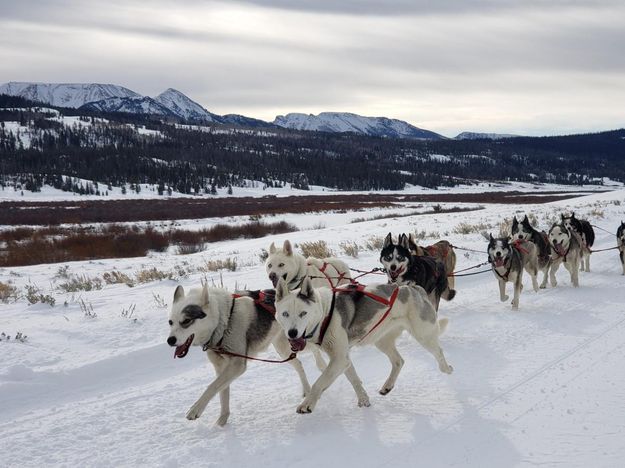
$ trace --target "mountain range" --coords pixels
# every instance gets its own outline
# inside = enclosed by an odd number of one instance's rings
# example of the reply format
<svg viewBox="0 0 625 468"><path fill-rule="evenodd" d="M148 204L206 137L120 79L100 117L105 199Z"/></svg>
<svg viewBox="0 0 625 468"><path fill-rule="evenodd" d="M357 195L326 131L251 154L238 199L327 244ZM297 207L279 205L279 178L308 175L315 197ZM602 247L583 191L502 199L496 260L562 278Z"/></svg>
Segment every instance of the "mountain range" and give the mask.
<svg viewBox="0 0 625 468"><path fill-rule="evenodd" d="M377 137L434 140L447 139L435 132L419 128L404 121L385 117L368 117L346 112L323 112L317 115L298 113L292 113L277 116L272 123L236 114L218 115L211 112L178 90L169 88L155 97L145 96L120 85L92 83L54 83L11 82L0 85L0 93L20 97L54 106L76 108L92 111L143 114L167 117L193 123L223 124L250 127L280 127L288 129L336 133L348 132ZM513 135L462 132L455 139L497 139L513 137Z"/></svg>

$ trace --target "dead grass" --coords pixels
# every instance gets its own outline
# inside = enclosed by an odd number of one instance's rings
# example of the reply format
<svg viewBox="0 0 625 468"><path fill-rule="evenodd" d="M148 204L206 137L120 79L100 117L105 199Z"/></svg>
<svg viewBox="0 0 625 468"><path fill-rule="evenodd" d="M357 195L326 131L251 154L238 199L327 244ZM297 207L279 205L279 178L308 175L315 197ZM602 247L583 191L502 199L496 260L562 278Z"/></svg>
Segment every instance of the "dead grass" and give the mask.
<svg viewBox="0 0 625 468"><path fill-rule="evenodd" d="M359 251L360 250L358 245L354 242L342 241L339 245L345 254L351 257L356 258L358 257Z"/></svg>
<svg viewBox="0 0 625 468"><path fill-rule="evenodd" d="M16 287L9 283L0 282L0 302L4 303L15 302L19 299L19 293Z"/></svg>
<svg viewBox="0 0 625 468"><path fill-rule="evenodd" d="M219 259L217 260L209 260L202 266L198 270L201 272L213 272L221 270L237 271L237 263L236 259L228 258L224 260Z"/></svg>
<svg viewBox="0 0 625 468"><path fill-rule="evenodd" d="M464 235L474 233L478 233L492 228L492 226L488 224L482 222L474 224L466 223L467 222L462 222L452 229L453 234L462 234Z"/></svg>
<svg viewBox="0 0 625 468"><path fill-rule="evenodd" d="M29 304L44 303L49 305L54 306L56 302L55 298L47 294L43 294L41 290L37 286L29 283L26 287L26 292L25 296Z"/></svg>
<svg viewBox="0 0 625 468"><path fill-rule="evenodd" d="M384 244L384 237L382 236L371 236L365 240L364 247L366 250L373 251L380 251L382 248Z"/></svg>
<svg viewBox="0 0 625 468"><path fill-rule="evenodd" d="M300 245L300 249L305 257L310 257L321 258L332 257L334 254L328 247L326 242L322 240L318 241L310 242L305 242Z"/></svg>
<svg viewBox="0 0 625 468"><path fill-rule="evenodd" d="M102 289L102 280L97 277L89 277L86 275L75 275L69 277L68 281L59 284L58 287L65 292L72 292L87 291L98 290Z"/></svg>
<svg viewBox="0 0 625 468"><path fill-rule="evenodd" d="M160 281L166 279L172 279L174 275L170 272L166 272L159 270L155 267L150 269L145 269L138 271L135 275L136 282L140 284L155 281Z"/></svg>
<svg viewBox="0 0 625 468"><path fill-rule="evenodd" d="M107 285L117 284L125 284L129 287L134 287L135 283L129 276L119 271L114 270L110 272L105 272L103 275L103 279Z"/></svg>

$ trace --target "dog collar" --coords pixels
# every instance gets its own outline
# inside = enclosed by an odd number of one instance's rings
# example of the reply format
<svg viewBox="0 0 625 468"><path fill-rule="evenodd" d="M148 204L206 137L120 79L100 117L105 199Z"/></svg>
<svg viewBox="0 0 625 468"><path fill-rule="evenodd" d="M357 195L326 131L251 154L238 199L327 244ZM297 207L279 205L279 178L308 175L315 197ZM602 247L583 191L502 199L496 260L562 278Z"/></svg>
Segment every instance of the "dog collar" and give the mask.
<svg viewBox="0 0 625 468"><path fill-rule="evenodd" d="M214 345L211 345L214 337L215 330L208 341L202 346L202 351L206 351L210 349L221 349L223 340L223 335L219 340L219 342ZM228 324L229 324L234 311L235 303L236 299L241 296L233 295L232 298L232 302L228 319Z"/></svg>

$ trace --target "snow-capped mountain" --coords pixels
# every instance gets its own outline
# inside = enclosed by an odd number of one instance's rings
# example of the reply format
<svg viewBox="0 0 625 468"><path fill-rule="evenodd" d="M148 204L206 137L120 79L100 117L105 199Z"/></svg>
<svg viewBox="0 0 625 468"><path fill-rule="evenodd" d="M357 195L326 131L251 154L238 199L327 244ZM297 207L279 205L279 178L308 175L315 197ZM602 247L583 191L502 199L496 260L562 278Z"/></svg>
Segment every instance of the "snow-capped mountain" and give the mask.
<svg viewBox="0 0 625 468"><path fill-rule="evenodd" d="M339 112L323 112L317 115L297 113L290 113L284 116L277 116L273 123L281 127L300 130L322 131L329 132L351 132L373 136L378 136L398 138L438 139L445 138L436 133L418 128L402 120L379 117L366 117L351 113Z"/></svg>
<svg viewBox="0 0 625 468"><path fill-rule="evenodd" d="M250 127L273 127L274 125L265 121L237 114L227 114L222 116L218 116L218 123Z"/></svg>
<svg viewBox="0 0 625 468"><path fill-rule="evenodd" d="M191 120L209 122L215 122L219 121L219 117L217 115L213 114L197 103L179 91L172 88L169 88L155 97L154 100L169 110L177 116L186 120Z"/></svg>
<svg viewBox="0 0 625 468"><path fill-rule="evenodd" d="M520 135L508 134L489 133L469 132L462 132L455 137L456 140L466 140L485 139L496 140L501 139L518 137Z"/></svg>
<svg viewBox="0 0 625 468"><path fill-rule="evenodd" d="M21 82L11 82L0 85L0 94L4 94L23 97L23 98L48 104L55 106L77 108L82 106L87 103L115 97L120 98L135 97L142 97L138 93L121 86L109 84L87 83L43 83Z"/></svg>
<svg viewBox="0 0 625 468"><path fill-rule="evenodd" d="M101 111L106 112L121 112L137 114L144 114L170 116L176 115L172 111L151 97L142 96L136 97L112 97L110 98L88 103L80 107L80 109Z"/></svg>

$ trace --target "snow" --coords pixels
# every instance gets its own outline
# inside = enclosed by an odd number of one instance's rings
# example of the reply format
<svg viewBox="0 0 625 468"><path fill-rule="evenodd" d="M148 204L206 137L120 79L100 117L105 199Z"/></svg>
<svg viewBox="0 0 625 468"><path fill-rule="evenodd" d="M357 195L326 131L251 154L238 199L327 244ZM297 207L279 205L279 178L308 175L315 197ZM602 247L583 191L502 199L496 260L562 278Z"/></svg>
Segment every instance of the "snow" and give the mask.
<svg viewBox="0 0 625 468"><path fill-rule="evenodd" d="M371 408L358 408L350 385L342 378L326 391L312 415L294 414L301 397L298 379L289 365L249 363L247 373L233 384L231 399L232 415L226 428L214 427L220 402L212 401L199 421L189 422L183 416L214 376L201 350L194 348L184 360L174 360L167 344L167 309L158 305L155 294L169 304L177 281L170 280L134 286L107 285L101 290L72 294L59 291L58 264L1 269L0 280L22 289L30 282L56 298L57 306L27 305L26 300L0 305L1 332L28 334L27 342L0 341L0 437L4 466L297 466L438 466L489 467L528 466L605 467L620 466L625 453L622 437L625 421L625 371L621 363L625 357L624 280L616 251L593 254L590 273L580 273L581 288L573 289L563 268L558 272L559 286L535 293L526 285L518 312L498 300L497 282L491 273L457 279L458 297L441 305L440 316L450 317L450 326L440 341L455 371L450 377L439 372L432 358L404 334L397 345L406 362L394 390L386 397L376 393L390 371L386 358L374 348L354 348L352 358L372 401ZM485 223L495 233L501 220L515 214L534 213L544 229L549 218L569 209L612 233L625 214L625 189L542 205L513 206L489 205L482 211L375 220L350 225L344 215L327 214L328 227L265 238L214 243L204 252L186 256L155 254L142 258L69 263L69 273L95 277L116 269L131 276L142 268L173 269L176 265L192 270L208 260L236 258L243 266L235 272L191 273L178 281L186 287L197 286L203 277L229 287L269 288L258 255L270 242L323 240L353 268L369 269L378 265L378 252L362 251L357 259L343 256L339 244L345 240L362 243L371 236L425 229L466 248L484 250L485 242L479 233L464 235L452 233L458 223ZM485 261L484 254L458 251L458 269ZM613 236L597 229L596 249L615 245ZM310 380L318 376L309 354L301 355ZM79 298L92 305L98 317L85 317L78 304ZM127 319L121 311L137 304L136 316ZM283 217L307 227L303 216Z"/></svg>
<svg viewBox="0 0 625 468"><path fill-rule="evenodd" d="M5 94L23 97L30 100L37 101L56 106L77 108L87 103L101 100L113 97L123 98L128 97L140 97L140 95L124 87L110 84L86 83L43 83L21 82L11 82L0 85L0 94Z"/></svg>
<svg viewBox="0 0 625 468"><path fill-rule="evenodd" d="M455 137L456 140L470 139L468 140L479 139L487 139L496 140L510 138L518 137L521 135L507 134L492 133L474 132L462 132Z"/></svg>
<svg viewBox="0 0 625 468"><path fill-rule="evenodd" d="M352 132L377 136L402 137L433 139L438 139L442 137L430 131L420 129L404 121L382 117L366 117L351 113L343 112L323 112L317 115L298 113L291 113L277 116L273 123L281 127L300 130L334 132Z"/></svg>

